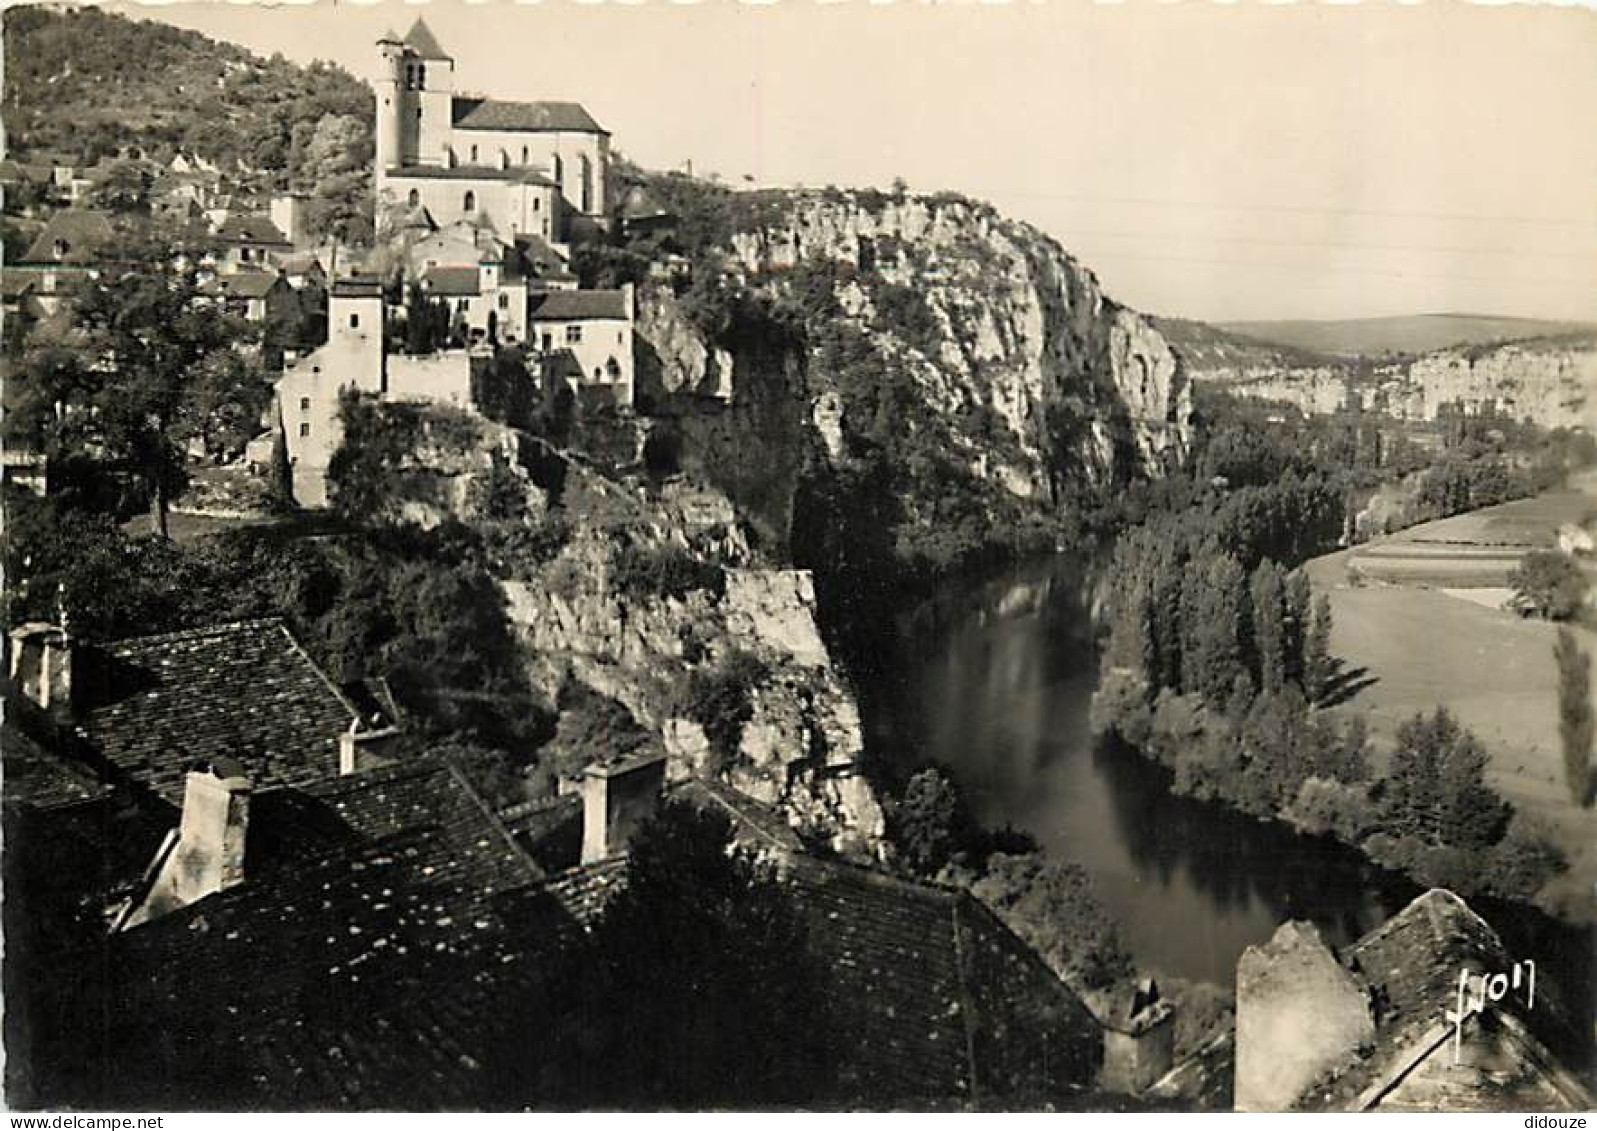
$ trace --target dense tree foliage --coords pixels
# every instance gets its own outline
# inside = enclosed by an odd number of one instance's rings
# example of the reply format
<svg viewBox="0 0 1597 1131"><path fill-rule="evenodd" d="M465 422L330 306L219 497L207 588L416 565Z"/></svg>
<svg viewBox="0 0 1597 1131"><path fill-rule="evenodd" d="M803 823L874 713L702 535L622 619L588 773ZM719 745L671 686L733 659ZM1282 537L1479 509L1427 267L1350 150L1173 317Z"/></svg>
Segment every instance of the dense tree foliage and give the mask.
<svg viewBox="0 0 1597 1131"><path fill-rule="evenodd" d="M1585 574L1571 555L1555 550L1536 550L1527 553L1509 577L1509 586L1515 590L1514 599L1518 607L1531 614L1550 620L1569 620L1578 615L1585 605L1589 584Z"/></svg>
<svg viewBox="0 0 1597 1131"><path fill-rule="evenodd" d="M253 431L272 392L260 365L237 348L254 340L254 328L228 313L201 289L197 264L206 247L183 234L147 224L125 226L105 250L97 277L82 279L61 312L37 326L24 344L14 383L18 390L6 420L8 436L29 441L58 465L92 465L104 479L120 474L130 477L151 506L159 532L165 534L169 504L187 482L186 446L192 441L211 454L236 454Z"/></svg>
<svg viewBox="0 0 1597 1131"><path fill-rule="evenodd" d="M1133 963L1114 921L1097 897L1086 873L1074 864L1049 860L1043 853L1033 852L1021 854L996 853L988 859L985 871L972 886L971 892L992 908L1058 972L1072 984L1100 990L1132 975Z"/></svg>
<svg viewBox="0 0 1597 1131"><path fill-rule="evenodd" d="M1597 731L1590 690L1591 655L1579 648L1572 631L1560 627L1554 650L1559 682L1559 729L1564 761L1566 782L1575 804L1590 808L1597 799L1597 771L1593 765L1593 746Z"/></svg>

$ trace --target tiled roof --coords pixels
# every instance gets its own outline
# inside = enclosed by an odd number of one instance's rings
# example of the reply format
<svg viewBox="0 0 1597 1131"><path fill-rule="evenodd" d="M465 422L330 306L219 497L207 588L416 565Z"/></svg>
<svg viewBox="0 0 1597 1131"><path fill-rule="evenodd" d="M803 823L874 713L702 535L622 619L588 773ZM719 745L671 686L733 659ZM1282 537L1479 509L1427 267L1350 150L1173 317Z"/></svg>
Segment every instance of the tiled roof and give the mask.
<svg viewBox="0 0 1597 1131"><path fill-rule="evenodd" d="M263 620L118 641L87 649L75 671L76 729L97 753L174 804L181 804L186 770L196 762L223 755L238 759L258 788L309 783L337 775L339 735L355 718L351 708L278 620Z"/></svg>
<svg viewBox="0 0 1597 1131"><path fill-rule="evenodd" d="M432 294L448 297L476 296L480 294L478 267L439 266L430 268L423 275L422 285Z"/></svg>
<svg viewBox="0 0 1597 1131"><path fill-rule="evenodd" d="M558 952L577 924L542 887L543 873L500 825L457 764L427 755L401 765L298 789L269 790L252 797L244 883L116 937L110 1002L83 1000L66 986L65 1007L113 1012L118 1077L102 1083L110 1097L129 1103L145 1094L170 1104L186 1083L201 1083L206 1104L282 1107L456 1107L480 1101L493 1012L511 988L540 975L535 955Z"/></svg>
<svg viewBox="0 0 1597 1131"><path fill-rule="evenodd" d="M3 758L3 797L5 802L25 805L38 810L52 810L102 798L110 792L110 787L100 780L89 766L38 741L15 721L16 714L28 706L21 698L8 696L4 705L6 719L0 729L0 754Z"/></svg>
<svg viewBox="0 0 1597 1131"><path fill-rule="evenodd" d="M416 165L391 169L386 172L387 178L394 181L417 180L484 181L506 181L555 188L560 187L538 170L526 167L501 168L496 166L462 165L452 167Z"/></svg>
<svg viewBox="0 0 1597 1131"><path fill-rule="evenodd" d="M418 18L407 33L403 41L405 47L422 59L452 61L452 57L443 49L422 18Z"/></svg>
<svg viewBox="0 0 1597 1131"><path fill-rule="evenodd" d="M607 134L582 105L574 102L552 101L520 102L456 96L453 100L452 124L455 128L523 132L551 132L556 131Z"/></svg>
<svg viewBox="0 0 1597 1131"><path fill-rule="evenodd" d="M1312 1110L1356 1109L1381 1102L1381 1095L1404 1077L1423 1071L1415 1055L1444 1031L1443 1012L1454 1008L1460 971L1507 973L1515 965L1495 931L1458 896L1444 889L1432 889L1345 950L1341 959L1369 986L1378 1005L1375 1048L1340 1067L1301 1097L1298 1106ZM1558 1043L1566 1024L1562 1006L1544 975L1533 1010L1512 993L1492 1005L1492 1017L1466 1021L1466 1043L1483 1025L1498 1031L1506 1021L1518 1040L1531 1046L1523 1060L1538 1070L1520 1075L1515 1087L1537 1089L1551 1077L1560 1076L1538 1033ZM1504 1091L1489 1079L1478 1081L1479 1090L1458 1092L1458 1073L1454 1073L1452 1105L1459 1110L1496 1108L1492 1093ZM1509 1109L1536 1109L1523 1095L1508 1094ZM1419 1060L1450 1056L1450 1041Z"/></svg>
<svg viewBox="0 0 1597 1131"><path fill-rule="evenodd" d="M225 242L290 246L290 241L267 216L248 214L234 214L228 216L217 231L217 238Z"/></svg>
<svg viewBox="0 0 1597 1131"><path fill-rule="evenodd" d="M529 317L531 321L625 320L627 316L625 293L619 290L572 290L547 292L532 306Z"/></svg>
<svg viewBox="0 0 1597 1131"><path fill-rule="evenodd" d="M541 279L562 280L577 278L568 268L566 260L541 235L517 233L515 237L516 248L531 274Z"/></svg>
<svg viewBox="0 0 1597 1131"><path fill-rule="evenodd" d="M255 271L241 271L231 274L218 276L207 289L227 295L248 298L262 298L280 283L288 285L279 275L267 272Z"/></svg>
<svg viewBox="0 0 1597 1131"><path fill-rule="evenodd" d="M92 261L99 248L113 237L114 231L108 215L104 212L74 209L55 212L30 246L22 261L29 263L46 263L55 262L84 263ZM55 252L57 241L65 243L65 252L59 255Z"/></svg>
<svg viewBox="0 0 1597 1131"><path fill-rule="evenodd" d="M334 280L331 292L334 297L371 298L381 298L383 293L383 285L381 280L371 276L347 276Z"/></svg>
<svg viewBox="0 0 1597 1131"><path fill-rule="evenodd" d="M969 894L899 879L874 870L796 856L786 878L811 924L810 941L833 980L828 990L840 1039L847 1043L845 1088L855 1098L883 1104L931 1097L972 1102L994 1096L1046 1095L1074 1080L1085 1086L1095 1078L1102 1040L1089 1012L1025 945Z"/></svg>

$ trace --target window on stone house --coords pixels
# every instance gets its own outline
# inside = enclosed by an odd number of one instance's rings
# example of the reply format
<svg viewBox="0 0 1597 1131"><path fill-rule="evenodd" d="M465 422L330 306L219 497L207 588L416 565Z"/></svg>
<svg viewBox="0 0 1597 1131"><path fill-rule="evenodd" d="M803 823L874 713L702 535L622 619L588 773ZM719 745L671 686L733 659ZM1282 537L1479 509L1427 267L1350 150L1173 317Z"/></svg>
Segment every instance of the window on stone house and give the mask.
<svg viewBox="0 0 1597 1131"><path fill-rule="evenodd" d="M423 119L423 112L422 108L418 107L415 113L416 120L419 122Z"/></svg>
<svg viewBox="0 0 1597 1131"><path fill-rule="evenodd" d="M308 397L300 397L300 408L302 412L308 412L311 404L311 399Z"/></svg>
<svg viewBox="0 0 1597 1131"><path fill-rule="evenodd" d="M568 344L579 344L582 340L582 327L580 323L566 326L566 332L565 339Z"/></svg>
<svg viewBox="0 0 1597 1131"><path fill-rule="evenodd" d="M508 309L509 303L509 297L508 293L502 291L498 296L498 305L500 309Z"/></svg>
<svg viewBox="0 0 1597 1131"><path fill-rule="evenodd" d="M426 72L424 63L418 63L416 69L416 89L421 90L425 89Z"/></svg>
<svg viewBox="0 0 1597 1131"><path fill-rule="evenodd" d="M478 148L475 144L470 147L470 160L474 165L478 160Z"/></svg>
<svg viewBox="0 0 1597 1131"><path fill-rule="evenodd" d="M359 313L351 313L349 316L349 328L354 329L359 329Z"/></svg>
<svg viewBox="0 0 1597 1131"><path fill-rule="evenodd" d="M302 422L299 427L299 436L302 438L309 437L311 429L310 422Z"/></svg>
<svg viewBox="0 0 1597 1131"><path fill-rule="evenodd" d="M476 205L476 200L474 191L469 190L464 194L463 203L463 210L467 212L475 211Z"/></svg>
<svg viewBox="0 0 1597 1131"><path fill-rule="evenodd" d="M420 200L419 191L413 188L409 191L408 198L408 205L413 208L419 206Z"/></svg>
<svg viewBox="0 0 1597 1131"><path fill-rule="evenodd" d="M521 152L521 162L524 166L528 163L529 157L529 147L523 145Z"/></svg>

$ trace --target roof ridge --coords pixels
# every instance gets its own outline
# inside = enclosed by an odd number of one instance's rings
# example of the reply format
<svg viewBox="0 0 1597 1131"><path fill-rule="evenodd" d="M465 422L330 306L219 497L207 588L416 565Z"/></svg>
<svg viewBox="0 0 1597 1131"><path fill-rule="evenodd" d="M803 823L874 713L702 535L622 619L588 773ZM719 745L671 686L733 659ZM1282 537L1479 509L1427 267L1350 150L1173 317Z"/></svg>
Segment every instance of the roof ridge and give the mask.
<svg viewBox="0 0 1597 1131"><path fill-rule="evenodd" d="M282 618L274 618L278 627L293 649L307 664L350 714L351 725L357 727L361 718L360 711L307 651L294 635Z"/></svg>
<svg viewBox="0 0 1597 1131"><path fill-rule="evenodd" d="M197 639L283 623L283 618L278 615L221 622L156 633L148 633L110 639L98 642L105 647L127 644L141 644L162 641L190 639Z"/></svg>
<svg viewBox="0 0 1597 1131"><path fill-rule="evenodd" d="M544 881L549 877L547 873L515 838L451 757L444 755L441 759L445 767L486 819L490 826L510 848L527 872L530 882L537 883Z"/></svg>

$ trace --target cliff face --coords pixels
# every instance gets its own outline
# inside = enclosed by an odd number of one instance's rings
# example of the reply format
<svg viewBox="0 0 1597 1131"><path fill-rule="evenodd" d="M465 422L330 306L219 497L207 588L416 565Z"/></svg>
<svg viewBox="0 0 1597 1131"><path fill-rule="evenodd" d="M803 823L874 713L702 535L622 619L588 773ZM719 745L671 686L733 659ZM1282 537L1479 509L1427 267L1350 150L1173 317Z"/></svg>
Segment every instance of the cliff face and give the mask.
<svg viewBox="0 0 1597 1131"><path fill-rule="evenodd" d="M1239 395L1289 403L1308 413L1329 414L1345 407L1350 391L1358 393L1363 409L1410 421L1433 421L1445 411L1501 415L1547 427L1597 427L1597 336L1568 334L1482 345L1453 346L1408 357L1365 363L1286 348L1190 323L1162 320L1195 383L1210 383Z"/></svg>
<svg viewBox="0 0 1597 1131"><path fill-rule="evenodd" d="M1095 277L1041 233L967 200L828 191L766 194L754 220L738 225L719 249L722 280L802 321L803 331L783 354L772 335L726 333L714 346L686 319L693 296L677 301L656 291L642 299L638 326L648 364L664 391L719 391L729 405L720 422L685 422L691 454L720 482L739 471L726 453L736 435L751 452L783 462L789 488L797 484L804 456L841 466L896 440L885 435L894 427L936 449L940 478L960 478L1026 505L1048 506L1082 486L1106 486L1138 473L1157 473L1187 455L1192 397L1179 363L1151 323L1104 296ZM787 527L780 490L767 490L757 505L771 533L783 538ZM913 506L919 493L911 483L899 493ZM883 404L882 388L890 388L894 404Z"/></svg>
<svg viewBox="0 0 1597 1131"><path fill-rule="evenodd" d="M733 234L733 262L749 276L782 287L804 266L830 262L846 269L827 278L841 311L906 367L927 404L952 424L952 436L973 472L1020 497L1044 496L1072 473L1098 485L1130 472L1154 472L1185 455L1189 441L1190 391L1174 354L1149 322L1105 297L1094 276L1041 232L960 198L883 197L876 194L794 193L780 214L754 230ZM834 455L848 422L827 369L811 365L811 419ZM1081 425L1081 436L1067 435L1062 419Z"/></svg>

